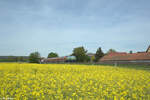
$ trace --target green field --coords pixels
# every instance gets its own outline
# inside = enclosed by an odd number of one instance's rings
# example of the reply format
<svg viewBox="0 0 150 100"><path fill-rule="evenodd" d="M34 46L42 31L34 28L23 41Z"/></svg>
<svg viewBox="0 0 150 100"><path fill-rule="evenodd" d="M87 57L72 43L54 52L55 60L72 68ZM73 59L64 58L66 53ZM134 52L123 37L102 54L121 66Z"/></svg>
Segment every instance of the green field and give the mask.
<svg viewBox="0 0 150 100"><path fill-rule="evenodd" d="M150 73L149 66L145 67L139 66L130 66L116 67L112 66L94 65L80 65L58 64L28 64L6 63L0 63L0 99L5 98L10 99L8 98L19 100L38 100L36 99L43 100L150 100Z"/></svg>

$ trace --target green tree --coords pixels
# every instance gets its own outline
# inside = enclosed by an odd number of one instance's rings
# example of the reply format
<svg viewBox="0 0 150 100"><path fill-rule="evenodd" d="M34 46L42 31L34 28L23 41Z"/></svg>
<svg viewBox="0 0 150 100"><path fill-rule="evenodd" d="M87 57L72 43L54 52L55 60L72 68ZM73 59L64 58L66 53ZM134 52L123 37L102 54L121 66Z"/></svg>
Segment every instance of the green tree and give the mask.
<svg viewBox="0 0 150 100"><path fill-rule="evenodd" d="M134 52L132 50L128 52L131 54Z"/></svg>
<svg viewBox="0 0 150 100"><path fill-rule="evenodd" d="M100 47L99 47L96 52L95 56L95 60L97 63L99 59L104 56L104 54Z"/></svg>
<svg viewBox="0 0 150 100"><path fill-rule="evenodd" d="M87 55L85 57L85 62L90 62L91 58Z"/></svg>
<svg viewBox="0 0 150 100"><path fill-rule="evenodd" d="M83 62L87 60L88 60L86 53L87 53L87 50L84 49L84 47L76 47L78 48L74 48L72 56L73 54L76 58L78 63L79 62Z"/></svg>
<svg viewBox="0 0 150 100"><path fill-rule="evenodd" d="M107 53L107 54L110 53L115 53L117 51L113 49L109 49Z"/></svg>
<svg viewBox="0 0 150 100"><path fill-rule="evenodd" d="M39 52L34 52L30 54L29 57L29 62L32 63L40 63L40 59L41 57Z"/></svg>
<svg viewBox="0 0 150 100"><path fill-rule="evenodd" d="M59 57L58 56L58 54L53 52L52 52L50 53L49 53L47 58Z"/></svg>

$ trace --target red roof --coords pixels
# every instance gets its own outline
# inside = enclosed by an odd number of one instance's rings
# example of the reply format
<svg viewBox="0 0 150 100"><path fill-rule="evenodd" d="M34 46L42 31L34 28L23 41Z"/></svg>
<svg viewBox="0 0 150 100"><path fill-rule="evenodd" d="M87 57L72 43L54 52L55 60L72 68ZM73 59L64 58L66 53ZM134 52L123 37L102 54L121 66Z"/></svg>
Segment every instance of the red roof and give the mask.
<svg viewBox="0 0 150 100"><path fill-rule="evenodd" d="M42 61L46 62L50 62L61 61L65 61L66 59L66 57L55 57L53 58L47 58Z"/></svg>
<svg viewBox="0 0 150 100"><path fill-rule="evenodd" d="M131 53L133 54L122 52L123 53L116 52L118 53L110 53L101 58L100 61L127 61L140 60L150 60L150 52L148 53L149 52L135 53Z"/></svg>

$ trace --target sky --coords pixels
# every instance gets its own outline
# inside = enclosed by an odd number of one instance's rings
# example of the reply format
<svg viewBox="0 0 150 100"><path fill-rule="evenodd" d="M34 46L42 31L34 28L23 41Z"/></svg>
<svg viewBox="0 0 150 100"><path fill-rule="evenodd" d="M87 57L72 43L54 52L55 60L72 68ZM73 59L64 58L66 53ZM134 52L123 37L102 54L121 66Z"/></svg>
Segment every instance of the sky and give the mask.
<svg viewBox="0 0 150 100"><path fill-rule="evenodd" d="M41 55L45 57L51 52L57 52L61 56L70 55L75 47L84 46L88 52L96 52L97 48L102 47L103 52L107 52L111 47L117 51L122 52L128 52L131 50L134 52L141 51L145 51L150 44L150 0L0 0L0 56L8 55L27 56L32 52L38 51Z"/></svg>

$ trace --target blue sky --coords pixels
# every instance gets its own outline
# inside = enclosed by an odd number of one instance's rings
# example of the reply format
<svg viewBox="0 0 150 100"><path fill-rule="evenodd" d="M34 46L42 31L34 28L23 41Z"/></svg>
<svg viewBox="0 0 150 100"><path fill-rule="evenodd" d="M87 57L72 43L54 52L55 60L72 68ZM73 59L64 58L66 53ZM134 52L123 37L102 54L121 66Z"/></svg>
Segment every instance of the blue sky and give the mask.
<svg viewBox="0 0 150 100"><path fill-rule="evenodd" d="M145 51L150 44L150 0L0 0L0 55L29 55L31 52L38 51L42 54L41 55L46 57L49 52L57 52L61 56L67 55L72 53L73 48L80 46L84 46L89 52L95 52L99 46L105 52L111 48L121 52L129 52L131 49L134 52L141 51Z"/></svg>

